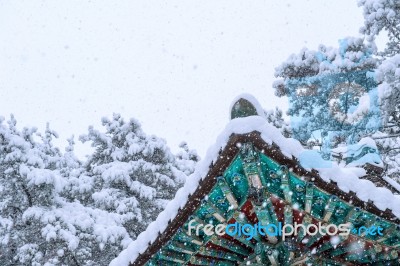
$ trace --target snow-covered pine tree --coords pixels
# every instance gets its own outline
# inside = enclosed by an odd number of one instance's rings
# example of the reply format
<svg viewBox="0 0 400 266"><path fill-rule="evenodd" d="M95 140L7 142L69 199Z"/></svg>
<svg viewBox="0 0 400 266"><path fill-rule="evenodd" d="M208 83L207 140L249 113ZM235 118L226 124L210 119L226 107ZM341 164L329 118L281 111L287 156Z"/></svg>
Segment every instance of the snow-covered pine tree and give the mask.
<svg viewBox="0 0 400 266"><path fill-rule="evenodd" d="M400 2L397 0L359 0L358 5L363 8L364 25L360 30L371 42L375 40L378 35L383 34L387 34L388 40L384 51L379 54L386 56L393 56L400 53Z"/></svg>
<svg viewBox="0 0 400 266"><path fill-rule="evenodd" d="M125 246L131 241L117 214L84 206L77 201L71 202L59 195L68 193L63 191L67 187L69 177L80 164L74 158L71 146L64 156L52 145L52 138L58 135L47 126L45 134L39 134L35 128L24 128L21 132L16 128L16 120L12 116L6 127L3 122L3 117L0 121L0 265L105 265Z"/></svg>
<svg viewBox="0 0 400 266"><path fill-rule="evenodd" d="M280 108L276 107L274 108L276 109L266 110L264 112L268 122L270 123L280 130L282 134L283 135L288 138L292 135L291 129L289 123L285 120L283 116L283 112Z"/></svg>
<svg viewBox="0 0 400 266"><path fill-rule="evenodd" d="M74 147L75 143L74 136L71 136L68 140L67 138L68 143L64 154L60 164L60 171L61 175L65 177L67 181L61 194L64 198L70 201L78 201L86 206L92 195L93 182L92 178L85 175L85 169L84 165L75 155L74 151Z"/></svg>
<svg viewBox="0 0 400 266"><path fill-rule="evenodd" d="M387 166L386 170L386 174L390 177L400 182L400 159L398 155L400 151L400 54L393 56L385 59L377 69L377 79L380 83L379 87L383 122L382 130L373 136L376 141L385 162Z"/></svg>
<svg viewBox="0 0 400 266"><path fill-rule="evenodd" d="M194 172L196 164L200 159L200 158L197 153L196 150L190 149L189 148L188 144L184 141L179 144L179 148L180 148L178 152L175 156L176 157L175 164L177 168L188 176Z"/></svg>
<svg viewBox="0 0 400 266"><path fill-rule="evenodd" d="M60 157L60 151L52 146L51 140L56 134L47 127L45 135L36 134L36 128L25 128L21 131L17 130L15 117L11 116L7 126L3 125L4 119L0 119L0 137L1 141L0 166L0 213L1 219L0 228L0 265L33 264L43 262L46 255L46 247L48 243L41 238L41 227L39 222L29 217L28 213L37 213L41 210L51 209L57 197L57 193L62 187L63 182L57 171L57 161ZM35 139L41 139L40 143Z"/></svg>
<svg viewBox="0 0 400 266"><path fill-rule="evenodd" d="M90 191L93 195L88 199L88 203L97 208L120 215L123 225L133 239L151 223L164 208L167 202L173 198L178 188L182 186L185 181L186 175L177 168L175 158L167 146L165 141L153 135L148 135L144 133L138 121L134 119L125 122L119 114L114 114L112 119L103 118L102 123L105 128L105 133L90 127L88 134L79 137L83 142L91 141L95 151L89 158L85 164L86 171L84 174L85 184L91 184Z"/></svg>
<svg viewBox="0 0 400 266"><path fill-rule="evenodd" d="M364 135L376 131L379 123L379 111L371 101L377 101L377 97L373 92L377 85L371 74L378 62L372 55L375 50L373 45L364 43L362 39L349 37L340 41L340 48L326 47L322 45L316 50L303 49L297 54L293 54L276 69L275 76L282 78L273 84L277 97L288 96L290 103L288 111L290 118L293 136L299 140L306 146L315 131L319 131L321 138L330 141L322 144L327 150L325 156L329 157L329 149L343 142L350 144L355 143ZM329 134L329 138L323 137Z"/></svg>
<svg viewBox="0 0 400 266"><path fill-rule="evenodd" d="M386 45L383 51L377 51L377 56L380 56L379 65L376 72L377 81L380 83L379 88L381 102L380 103L383 125L381 132L376 133L373 137L376 141L386 166L386 175L400 182L400 159L397 157L400 150L400 2L396 0L359 0L358 5L363 8L364 25L360 30L372 44L378 36L383 35L387 37Z"/></svg>
<svg viewBox="0 0 400 266"><path fill-rule="evenodd" d="M316 51L304 49L297 55L293 55L276 69L276 76L282 78L274 83L277 96L289 96L290 106L288 113L291 117L291 125L293 129L294 136L307 146L314 130L321 130L320 139L336 140L332 143L319 143L318 145L333 147L347 138L346 143L353 143L362 137L370 136L375 140L386 167L386 175L400 182L400 162L398 155L400 148L400 56L400 2L395 0L359 0L358 5L363 8L364 24L360 31L370 43L365 44L362 39L354 38L347 38L343 41L338 49L322 46ZM364 122L354 127L342 127L342 123L336 123L339 117L335 119L325 119L328 118L320 113L326 110L340 110L340 113L347 113L343 106L324 105L332 100L332 94L327 97L326 90L321 90L321 85L326 84L328 88L334 80L323 78L332 74L337 77L349 74L351 79L360 74L367 83L356 82L365 88L377 86L379 94L379 102L369 102L370 107L377 105L378 109L366 116L364 111L360 114L366 118ZM378 35L387 34L388 39L384 51L377 51L374 41ZM336 131L340 125L339 131L345 132L342 138L338 135L328 136L329 132ZM357 132L357 136L352 136L349 140L347 132ZM350 105L358 105L361 101L356 101ZM356 98L362 99L355 94ZM347 119L346 115L341 117ZM349 111L353 112L350 107Z"/></svg>

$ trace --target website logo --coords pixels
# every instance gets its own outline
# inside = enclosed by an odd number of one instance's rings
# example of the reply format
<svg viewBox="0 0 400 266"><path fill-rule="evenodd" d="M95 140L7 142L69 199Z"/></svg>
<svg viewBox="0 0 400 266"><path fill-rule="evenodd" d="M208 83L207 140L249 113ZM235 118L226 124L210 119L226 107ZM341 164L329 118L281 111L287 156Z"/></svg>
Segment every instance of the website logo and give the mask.
<svg viewBox="0 0 400 266"><path fill-rule="evenodd" d="M237 222L229 224L219 224L215 226L210 223L205 225L197 222L193 218L188 225L188 235L192 235L193 231L198 237L200 234L200 229L208 236L216 235L221 236L226 234L230 236L244 236L248 241L258 236L265 236L282 237L282 241L289 237L298 235L301 231L305 234L313 236L319 234L322 236L328 235L332 236L336 235L347 236L351 233L361 236L370 235L374 236L378 235L382 236L383 228L379 226L374 226L368 227L362 226L358 228L352 228L350 223L341 224L337 225L333 224L323 224L320 222L317 224L310 224L306 225L297 223L291 224L283 224L280 222L277 224L270 224L264 225L260 223L254 224L242 224Z"/></svg>

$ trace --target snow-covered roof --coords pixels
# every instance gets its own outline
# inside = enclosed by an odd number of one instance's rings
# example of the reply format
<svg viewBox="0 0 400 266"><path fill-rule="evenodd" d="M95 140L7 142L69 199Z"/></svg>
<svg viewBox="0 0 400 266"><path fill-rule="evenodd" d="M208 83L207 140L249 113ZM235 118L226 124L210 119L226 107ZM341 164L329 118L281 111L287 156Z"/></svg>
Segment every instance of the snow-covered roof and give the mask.
<svg viewBox="0 0 400 266"><path fill-rule="evenodd" d="M290 159L294 157L300 158L300 163L305 169L310 171L313 169L317 170L321 178L328 183L332 181L336 183L339 189L347 193L351 191L355 193L358 198L365 202L371 201L378 209L384 211L389 208L395 216L400 218L400 195L393 194L389 189L382 187L377 187L373 182L360 178L366 175L366 170L358 167L350 167L344 168L333 162L328 163L314 153L309 153L309 150L305 150L297 140L290 138L286 138L281 134L279 130L267 122L263 117L255 116L250 116L243 118L237 118L230 121L223 132L218 137L216 143L209 148L205 157L198 165L195 171L187 180L184 186L179 190L173 200L169 202L164 211L160 213L155 221L149 224L146 230L111 262L109 266L123 266L128 265L136 260L140 254L144 252L157 238L161 234L166 230L168 223L174 219L178 213L179 209L184 207L190 197L197 189L200 181L206 177L210 169L210 165L218 159L220 150L225 148L232 134L247 134L255 131L259 132L263 141L269 145L276 144L283 155Z"/></svg>

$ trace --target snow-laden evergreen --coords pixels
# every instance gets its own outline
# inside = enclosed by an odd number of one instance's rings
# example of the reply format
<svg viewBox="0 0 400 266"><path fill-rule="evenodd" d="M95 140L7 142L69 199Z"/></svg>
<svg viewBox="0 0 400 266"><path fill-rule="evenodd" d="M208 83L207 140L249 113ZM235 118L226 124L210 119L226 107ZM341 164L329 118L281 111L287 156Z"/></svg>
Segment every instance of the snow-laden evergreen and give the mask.
<svg viewBox="0 0 400 266"><path fill-rule="evenodd" d="M194 172L196 164L200 159L200 158L197 153L196 150L190 149L187 143L183 141L183 142L180 143L179 148L180 148L176 156L175 164L177 168L188 176Z"/></svg>
<svg viewBox="0 0 400 266"><path fill-rule="evenodd" d="M309 140L316 133L325 135L330 134L328 142L320 144L327 148L326 155L329 154L329 149L343 142L351 144L355 143L365 134L377 131L380 121L380 114L377 102L376 84L371 72L376 67L377 59L373 58L374 47L366 43L362 39L349 37L341 40L338 48L326 47L322 45L316 50L303 49L297 54L292 54L287 60L277 67L275 75L281 78L274 83L275 92L277 96L288 96L290 103L287 113L290 117L290 125L293 131L293 136L306 145Z"/></svg>
<svg viewBox="0 0 400 266"><path fill-rule="evenodd" d="M388 39L385 47L383 51L377 51L376 56L379 60L379 64L375 71L377 80L380 99L380 107L382 119L382 125L381 130L372 136L377 143L381 155L385 164L385 179L391 178L400 183L400 159L398 155L400 151L400 2L396 0L359 0L358 5L363 8L364 24L359 31L366 36L366 39L372 43L380 35L386 35Z"/></svg>
<svg viewBox="0 0 400 266"><path fill-rule="evenodd" d="M305 146L310 148L317 147L326 159L330 159L334 148L339 146L355 144L364 137L370 137L376 141L377 147L384 164L384 179L391 178L400 182L400 160L398 155L400 150L400 77L400 2L395 0L359 0L358 5L363 9L364 23L360 30L364 38L348 37L342 40L338 48L327 47L321 44L317 51L304 48L297 54L293 54L277 68L275 75L280 78L273 84L277 97L288 96L290 103L287 113L290 117L290 124L293 136ZM388 39L384 51L378 51L374 41L379 35L387 35ZM347 93L350 97L343 97L345 93L333 85L338 84L345 89L347 83Z"/></svg>
<svg viewBox="0 0 400 266"><path fill-rule="evenodd" d="M103 118L104 132L90 128L88 134L81 137L85 141L91 141L96 150L85 162L80 162L74 154L74 138L70 138L64 153L53 145L52 140L58 135L47 126L44 134L38 133L36 128L25 128L18 130L16 121L12 115L7 123L0 117L0 265L106 265L124 248L154 219L185 181L187 174L191 174L198 159L196 152L188 148L187 144L183 144L177 156L171 153L164 140L144 133L136 120L132 119L126 122L117 114L110 120Z"/></svg>
<svg viewBox="0 0 400 266"><path fill-rule="evenodd" d="M380 95L383 124L382 130L373 136L377 142L386 165L386 174L390 177L400 182L400 159L399 155L400 149L400 54L387 58L382 62L377 70L377 78L380 83L379 88Z"/></svg>
<svg viewBox="0 0 400 266"><path fill-rule="evenodd" d="M90 127L88 134L80 136L81 141L91 141L95 151L84 164L85 171L81 177L85 179L84 186L88 185L87 190L84 194L90 193L91 197L87 198L87 203L96 208L112 213L118 214L129 234L134 238L145 229L148 224L155 219L158 213L163 210L167 202L173 198L177 190L184 184L186 176L178 167L190 174L194 166L186 166L183 162L184 158L179 156L178 163L174 155L166 145L166 141L153 135L146 135L142 130L139 122L133 118L125 122L120 115L114 114L111 119L103 118L102 122L105 129L105 133ZM192 158L185 160L190 162Z"/></svg>
<svg viewBox="0 0 400 266"><path fill-rule="evenodd" d="M48 127L44 136L37 135L36 128L24 128L19 132L15 118L12 115L6 126L2 117L0 120L0 152L0 241L0 265L31 264L43 262L49 257L44 251L43 239L40 224L30 213L42 213L50 211L57 202L57 193L61 191L64 181L57 171L58 161L61 157L60 152L51 145L51 139L54 134Z"/></svg>
<svg viewBox="0 0 400 266"><path fill-rule="evenodd" d="M1 218L0 228L1 232L0 265L99 265L99 262L110 260L118 251L131 241L118 216L104 211L84 206L78 201L69 201L60 196L68 186L69 173L81 165L72 158L70 150L63 156L58 149L53 146L52 139L58 135L47 127L44 135L39 134L35 128L25 128L19 131L15 120L12 116L7 126L2 122L0 131L1 145L0 165L1 169L0 190L0 200L1 204L0 213Z"/></svg>
<svg viewBox="0 0 400 266"><path fill-rule="evenodd" d="M290 137L292 136L292 132L289 123L285 120L283 116L283 112L280 108L276 107L275 108L275 109L266 110L264 111L265 115L266 118L269 123L273 125L277 128L281 130L282 135L286 137Z"/></svg>
<svg viewBox="0 0 400 266"><path fill-rule="evenodd" d="M385 31L389 40L386 44L385 49L382 54L392 56L400 53L400 2L397 0L359 0L358 2L359 6L363 8L364 25L360 30L361 33L365 34L370 41L373 41L377 36Z"/></svg>

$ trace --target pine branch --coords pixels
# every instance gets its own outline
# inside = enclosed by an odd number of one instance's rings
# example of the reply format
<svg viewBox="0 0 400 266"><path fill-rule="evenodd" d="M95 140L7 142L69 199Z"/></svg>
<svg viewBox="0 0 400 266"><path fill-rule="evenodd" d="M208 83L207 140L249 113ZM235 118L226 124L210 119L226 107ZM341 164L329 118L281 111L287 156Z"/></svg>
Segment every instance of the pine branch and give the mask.
<svg viewBox="0 0 400 266"><path fill-rule="evenodd" d="M398 134L390 135L386 136L376 137L372 137L372 139L382 139L389 138L400 137L400 133Z"/></svg>

